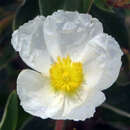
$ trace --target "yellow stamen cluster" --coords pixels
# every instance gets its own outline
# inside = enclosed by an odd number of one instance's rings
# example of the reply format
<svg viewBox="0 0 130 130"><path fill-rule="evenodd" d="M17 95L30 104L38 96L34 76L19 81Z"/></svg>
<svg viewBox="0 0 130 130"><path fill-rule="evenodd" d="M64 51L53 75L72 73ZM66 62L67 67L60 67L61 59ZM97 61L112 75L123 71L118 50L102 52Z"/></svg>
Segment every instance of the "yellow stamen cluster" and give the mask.
<svg viewBox="0 0 130 130"><path fill-rule="evenodd" d="M62 58L58 57L56 62L53 64L52 65L50 69L50 79L51 85L54 91L55 90L57 92L63 92L64 94L71 95L75 94L79 88L80 88L83 81L83 70L82 63L78 62L72 62L69 56L65 57L67 58Z"/></svg>

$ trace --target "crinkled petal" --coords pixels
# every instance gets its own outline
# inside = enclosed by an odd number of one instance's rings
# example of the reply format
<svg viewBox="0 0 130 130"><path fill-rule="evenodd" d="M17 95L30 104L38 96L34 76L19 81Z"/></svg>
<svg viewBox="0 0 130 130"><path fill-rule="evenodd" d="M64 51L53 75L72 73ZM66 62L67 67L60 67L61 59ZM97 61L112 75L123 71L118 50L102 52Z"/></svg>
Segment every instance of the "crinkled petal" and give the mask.
<svg viewBox="0 0 130 130"><path fill-rule="evenodd" d="M91 89L85 85L81 91L79 91L78 95L77 95L73 97L67 97L62 94L55 93L50 87L49 85L49 81L39 73L35 71L29 70L23 70L19 75L17 81L17 92L20 99L20 103L25 111L35 116L36 116L40 117L44 119L49 118L61 120L59 119L68 119L77 121L80 120L84 120L93 116L96 108L98 106L102 103L104 102L105 98L104 94L102 92L92 89Z"/></svg>
<svg viewBox="0 0 130 130"><path fill-rule="evenodd" d="M100 105L104 102L105 98L105 95L100 91L96 91L98 90L92 89L90 87L90 89L85 85L86 86L81 86L84 87L81 91L76 95L75 96L70 98L71 97L65 97L64 102L63 113L61 115L57 115L57 117L52 117L55 119L66 120L66 119L78 121L82 120L82 121L91 117L93 117L96 110L96 107Z"/></svg>
<svg viewBox="0 0 130 130"><path fill-rule="evenodd" d="M79 102L82 102L78 104L76 99L76 101L74 101L66 100L66 105L65 110L66 112L69 111L69 113L66 113L64 116L68 119L77 121L82 120L82 121L89 118L93 117L96 110L96 107L102 104L105 100L105 95L100 91L92 91L94 92L90 92L87 97L85 101L84 99L84 102L80 101L83 100L79 98ZM69 106L71 107L66 107Z"/></svg>
<svg viewBox="0 0 130 130"><path fill-rule="evenodd" d="M80 56L82 61L84 65L84 69L85 78L87 82L88 87L93 87L102 90L107 88L111 86L116 80L119 74L122 62L121 61L121 57L123 54L118 44L115 39L110 36L106 34L102 33L88 42L84 50L82 50L82 52Z"/></svg>
<svg viewBox="0 0 130 130"><path fill-rule="evenodd" d="M40 72L42 72L47 73L50 66L51 61L50 58L49 54L46 47L43 34L43 26L45 18L44 16L37 16L37 17L27 23L26 23L21 26L15 31L14 32L12 36L12 40L11 41L13 46L15 50L19 52L21 57L26 64L32 68Z"/></svg>
<svg viewBox="0 0 130 130"><path fill-rule="evenodd" d="M85 46L87 42L88 41L92 39L97 35L103 32L102 24L95 18L92 18L91 15L87 14L80 14L77 12L71 12L60 10L47 17L44 23L44 34L46 43L48 50L54 59L56 59L58 55L59 56L63 56L69 55L74 58L77 59L80 52Z"/></svg>
<svg viewBox="0 0 130 130"><path fill-rule="evenodd" d="M21 102L20 103L25 111L33 115L43 118L43 119L48 118L54 116L61 115L62 111L63 104L64 100L63 95L57 95L54 93L52 91L49 85L49 81L39 73L35 71L29 70L23 70L19 75L17 81L17 92Z"/></svg>

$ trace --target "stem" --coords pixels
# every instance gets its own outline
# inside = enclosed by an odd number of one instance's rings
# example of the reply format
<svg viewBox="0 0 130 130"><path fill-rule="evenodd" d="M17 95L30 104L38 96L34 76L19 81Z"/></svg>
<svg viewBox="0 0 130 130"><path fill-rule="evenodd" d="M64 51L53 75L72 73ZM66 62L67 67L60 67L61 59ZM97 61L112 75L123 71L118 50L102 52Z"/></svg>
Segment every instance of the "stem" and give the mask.
<svg viewBox="0 0 130 130"><path fill-rule="evenodd" d="M87 12L88 14L93 4L94 0L90 0L90 3L88 8L88 12Z"/></svg>
<svg viewBox="0 0 130 130"><path fill-rule="evenodd" d="M55 126L55 130L63 130L64 126L64 120L57 120Z"/></svg>

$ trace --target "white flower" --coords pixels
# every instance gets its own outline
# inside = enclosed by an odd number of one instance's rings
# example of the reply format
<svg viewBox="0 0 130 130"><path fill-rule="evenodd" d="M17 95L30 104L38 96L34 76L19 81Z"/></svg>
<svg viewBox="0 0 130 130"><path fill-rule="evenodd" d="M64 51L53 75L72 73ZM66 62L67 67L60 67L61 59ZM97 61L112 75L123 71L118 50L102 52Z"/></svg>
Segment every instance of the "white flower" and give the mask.
<svg viewBox="0 0 130 130"><path fill-rule="evenodd" d="M60 10L45 18L44 16L38 16L32 20L27 23L23 25L13 33L12 38L12 44L16 51L18 51L20 55L24 62L34 70L27 69L22 71L19 75L17 81L17 92L21 101L21 105L25 111L31 114L42 118L63 119L68 119L77 121L80 120L84 120L93 116L95 111L95 108L103 103L105 99L105 97L102 91L103 90L109 87L114 83L118 76L120 70L121 64L121 60L122 52L118 44L115 39L108 35L103 32L103 28L101 23L96 18L92 18L92 16L87 14L81 14L77 12L72 12L64 11Z"/></svg>

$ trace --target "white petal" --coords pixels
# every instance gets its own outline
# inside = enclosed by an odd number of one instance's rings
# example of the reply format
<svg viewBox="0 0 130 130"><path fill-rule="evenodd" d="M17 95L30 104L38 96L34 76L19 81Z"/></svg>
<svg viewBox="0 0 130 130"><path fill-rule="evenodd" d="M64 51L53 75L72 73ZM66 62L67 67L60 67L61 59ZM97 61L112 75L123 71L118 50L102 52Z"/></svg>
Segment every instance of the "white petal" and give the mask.
<svg viewBox="0 0 130 130"><path fill-rule="evenodd" d="M43 118L43 119L54 116L61 115L63 108L62 110L64 99L62 95L56 95L55 92L54 94L50 88L48 81L49 83L49 81L39 73L31 70L23 70L19 75L17 81L17 92L21 102L21 104L24 110L29 113L36 116Z"/></svg>
<svg viewBox="0 0 130 130"><path fill-rule="evenodd" d="M57 117L52 117L55 119L66 120L66 119L78 121L80 120L84 120L94 116L95 111L96 107L100 105L104 102L105 98L105 95L100 91L95 91L97 90L87 88L87 86L85 86L85 89L84 89L78 93L79 94L74 97L75 98L65 97L64 102L64 109L62 114L61 115L57 115Z"/></svg>
<svg viewBox="0 0 130 130"><path fill-rule="evenodd" d="M77 12L72 12L64 11L60 10L47 17L44 23L44 33L45 39L47 46L48 50L55 60L57 56L64 56L69 55L73 57L73 58L77 58L77 57L81 50L85 47L86 43L97 35L103 32L102 24L96 19L87 14L80 14Z"/></svg>
<svg viewBox="0 0 130 130"><path fill-rule="evenodd" d="M45 79L40 73L30 70L25 70L20 73L20 74L17 81L17 92L20 99L21 103L20 103L25 111L35 116L36 116L40 117L44 119L49 118L62 120L60 119L68 119L77 121L80 120L84 120L93 116L95 111L95 108L104 102L105 98L104 94L102 92L95 90L97 89L92 89L84 85L83 89L77 94L74 98L66 97L62 94L57 94L53 92L50 88L48 79Z"/></svg>
<svg viewBox="0 0 130 130"><path fill-rule="evenodd" d="M79 98L79 103L76 99L76 101L68 101L70 100L66 101L66 108L65 112L66 111L69 111L69 113L66 113L65 116L66 118L77 121L82 120L82 121L89 118L93 117L96 110L96 107L102 104L105 100L105 96L102 92L98 91L94 91L94 89L91 93L89 90L88 94L89 93L83 103L81 98ZM82 95L79 96L82 97ZM71 106L69 107L67 107L67 106ZM87 92L86 93L87 95Z"/></svg>
<svg viewBox="0 0 130 130"><path fill-rule="evenodd" d="M122 52L118 44L115 40L115 39L108 35L102 33L90 41L89 41L84 50L82 50L82 52L80 56L82 61L84 64L84 68L85 78L89 87L93 87L101 90L105 89L111 86L116 80L118 76L122 62L121 64L121 57L123 53Z"/></svg>
<svg viewBox="0 0 130 130"><path fill-rule="evenodd" d="M46 47L43 34L43 26L45 18L44 16L37 16L37 17L27 23L23 24L18 30L14 31L13 36L12 34L12 39L11 41L13 46L15 50L19 52L21 57L27 65L36 70L40 72L42 72L47 73L50 66L51 60L50 62L50 57L46 48Z"/></svg>

